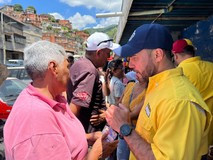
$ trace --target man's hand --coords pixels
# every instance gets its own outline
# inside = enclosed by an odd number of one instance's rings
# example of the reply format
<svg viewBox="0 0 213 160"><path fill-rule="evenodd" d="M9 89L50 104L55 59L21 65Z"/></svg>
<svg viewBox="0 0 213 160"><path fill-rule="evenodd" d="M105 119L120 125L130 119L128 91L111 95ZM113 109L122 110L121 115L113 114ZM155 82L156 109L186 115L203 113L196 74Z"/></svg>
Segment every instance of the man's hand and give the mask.
<svg viewBox="0 0 213 160"><path fill-rule="evenodd" d="M92 147L92 148L89 154L88 155L87 160L97 160L99 159L108 157L115 149L117 146L118 140L111 142L107 142L106 138L108 134L108 132L105 133L98 139L97 140Z"/></svg>
<svg viewBox="0 0 213 160"><path fill-rule="evenodd" d="M131 120L130 122L130 114L129 109L124 106L125 105L119 104L119 107L114 105L112 105L107 109L106 114L106 118L107 122L113 129L119 133L120 131L120 127L124 124L130 124Z"/></svg>
<svg viewBox="0 0 213 160"><path fill-rule="evenodd" d="M86 137L89 145L93 145L96 140L102 136L102 132L100 131L95 132L86 134Z"/></svg>
<svg viewBox="0 0 213 160"><path fill-rule="evenodd" d="M103 122L105 121L105 110L101 110L100 108L99 112L100 113L92 116L91 115L90 122L93 126L97 126Z"/></svg>

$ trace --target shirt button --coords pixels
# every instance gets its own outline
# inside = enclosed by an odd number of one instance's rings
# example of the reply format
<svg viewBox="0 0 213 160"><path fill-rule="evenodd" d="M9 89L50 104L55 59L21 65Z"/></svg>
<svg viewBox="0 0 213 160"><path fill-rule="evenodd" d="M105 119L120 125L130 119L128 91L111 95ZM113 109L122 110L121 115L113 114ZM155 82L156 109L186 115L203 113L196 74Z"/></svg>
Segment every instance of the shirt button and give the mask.
<svg viewBox="0 0 213 160"><path fill-rule="evenodd" d="M158 84L158 83L155 84L157 88Z"/></svg>

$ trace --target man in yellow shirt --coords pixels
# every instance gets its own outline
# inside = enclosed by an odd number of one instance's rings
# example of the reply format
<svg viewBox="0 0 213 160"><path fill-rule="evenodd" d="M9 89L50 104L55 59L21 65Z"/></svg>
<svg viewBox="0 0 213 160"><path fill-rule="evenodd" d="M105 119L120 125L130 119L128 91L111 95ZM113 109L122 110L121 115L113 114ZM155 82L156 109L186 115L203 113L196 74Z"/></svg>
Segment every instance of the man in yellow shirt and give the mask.
<svg viewBox="0 0 213 160"><path fill-rule="evenodd" d="M137 77L141 77L149 83L146 93L145 101L139 115L135 131L131 126L128 109L119 104L119 107L111 106L106 112L106 118L111 127L124 137L131 151L130 159L163 159L190 160L201 159L203 155L207 155L207 135L209 128L209 124L212 118L209 109L196 89L183 74L182 69L178 68L175 69L171 59L171 52L173 40L168 30L164 26L157 24L146 24L137 28L132 35L126 45L114 50L114 52L120 56L125 57L130 56L130 68L133 68Z"/></svg>
<svg viewBox="0 0 213 160"><path fill-rule="evenodd" d="M188 42L186 39L182 39L174 42L172 51L174 56L174 60L177 66L183 68L183 72L186 77L191 81L193 85L197 88L205 102L209 108L212 114L213 114L213 63L201 60L200 56L195 56L195 50L193 45L188 43L189 39ZM209 140L209 145L213 145L213 121L209 132L209 137L208 142Z"/></svg>

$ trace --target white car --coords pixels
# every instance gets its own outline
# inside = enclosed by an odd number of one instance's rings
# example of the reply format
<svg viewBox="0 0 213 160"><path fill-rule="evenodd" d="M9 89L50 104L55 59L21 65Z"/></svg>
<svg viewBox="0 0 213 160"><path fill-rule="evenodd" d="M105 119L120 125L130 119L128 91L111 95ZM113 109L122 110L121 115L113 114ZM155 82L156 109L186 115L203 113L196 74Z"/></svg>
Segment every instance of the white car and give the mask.
<svg viewBox="0 0 213 160"><path fill-rule="evenodd" d="M32 81L28 75L24 67L25 66L20 66L22 67L7 67L7 68L9 71L9 77L16 77L16 78L21 80L25 83L28 84Z"/></svg>

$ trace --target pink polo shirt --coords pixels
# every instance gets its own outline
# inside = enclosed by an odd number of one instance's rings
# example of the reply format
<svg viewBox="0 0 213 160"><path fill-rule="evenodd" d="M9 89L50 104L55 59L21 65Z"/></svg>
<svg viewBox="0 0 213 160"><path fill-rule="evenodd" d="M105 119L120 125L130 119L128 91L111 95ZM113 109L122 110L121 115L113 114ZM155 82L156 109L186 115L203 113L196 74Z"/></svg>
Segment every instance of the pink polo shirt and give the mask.
<svg viewBox="0 0 213 160"><path fill-rule="evenodd" d="M57 101L48 98L39 93L31 84L25 89L23 90L17 99L9 116L6 122L4 129L4 138L6 158L8 160L23 160L27 159L32 160L68 160L72 159L77 160L83 160L87 153L88 146L83 126L70 110L63 96L57 96Z"/></svg>

